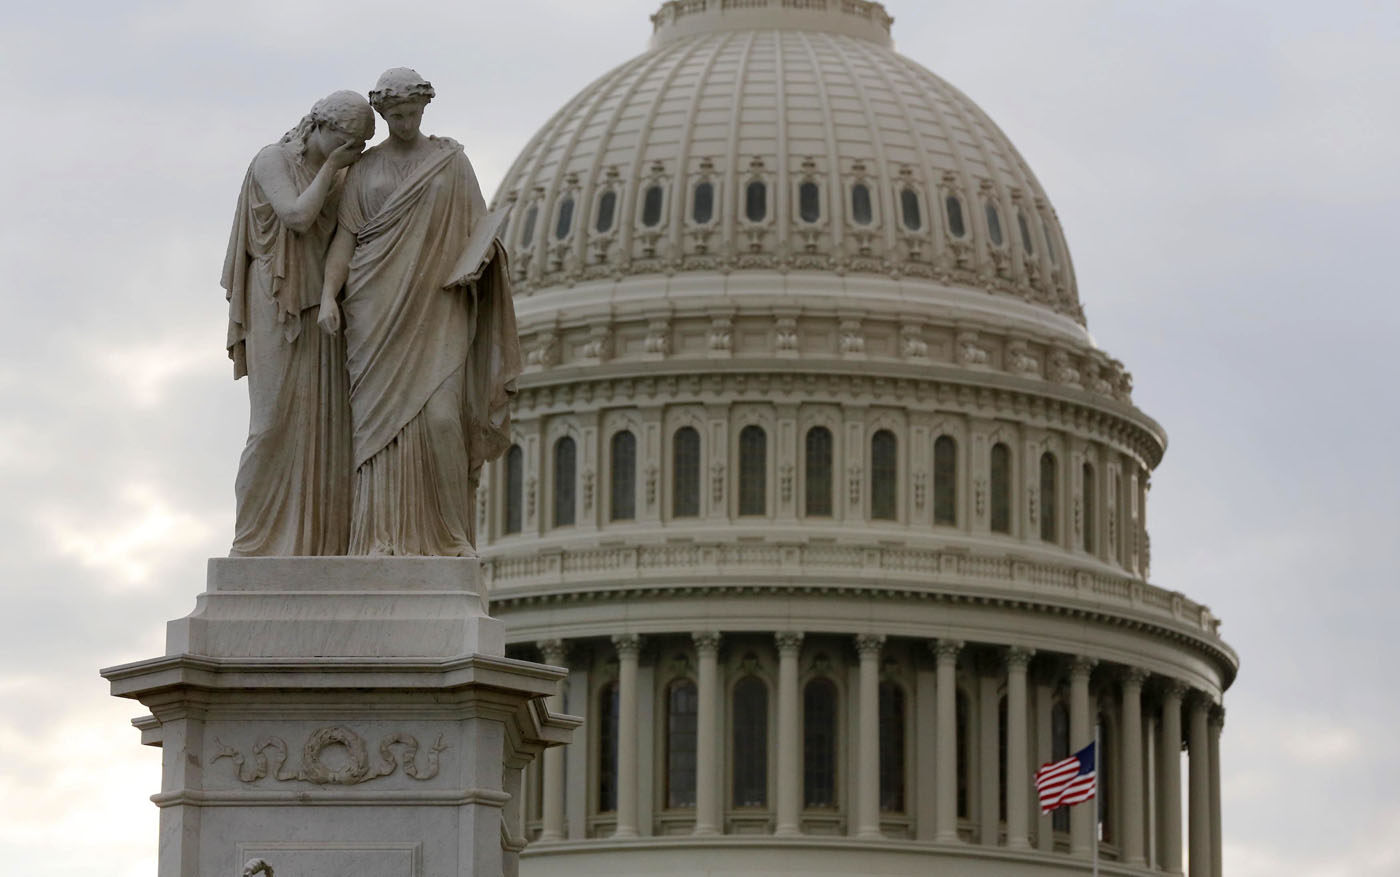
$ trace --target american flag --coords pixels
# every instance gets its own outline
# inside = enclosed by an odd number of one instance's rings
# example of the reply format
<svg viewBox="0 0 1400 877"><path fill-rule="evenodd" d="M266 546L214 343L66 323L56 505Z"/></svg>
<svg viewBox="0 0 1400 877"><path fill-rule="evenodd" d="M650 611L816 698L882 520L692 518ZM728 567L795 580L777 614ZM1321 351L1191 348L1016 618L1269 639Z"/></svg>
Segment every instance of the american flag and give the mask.
<svg viewBox="0 0 1400 877"><path fill-rule="evenodd" d="M1061 806L1074 805L1094 798L1096 793L1096 743L1092 743L1061 761L1045 763L1036 773L1034 779L1042 812L1047 813Z"/></svg>

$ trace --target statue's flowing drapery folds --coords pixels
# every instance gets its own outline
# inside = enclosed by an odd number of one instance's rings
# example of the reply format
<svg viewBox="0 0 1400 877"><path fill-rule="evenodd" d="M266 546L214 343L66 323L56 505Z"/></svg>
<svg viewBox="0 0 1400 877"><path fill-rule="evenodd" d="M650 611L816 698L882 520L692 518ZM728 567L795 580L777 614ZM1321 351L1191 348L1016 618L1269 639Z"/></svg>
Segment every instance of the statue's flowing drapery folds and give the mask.
<svg viewBox="0 0 1400 877"><path fill-rule="evenodd" d="M241 189L221 280L231 306L227 347L237 377L249 377L250 428L235 484L237 507L233 556L334 555L346 552L349 525L350 421L343 338L324 335L317 326L326 252L336 225L337 200L334 189L310 228L297 234L280 219L250 166ZM306 190L316 174L290 144L268 145L260 156L282 164L298 193Z"/></svg>
<svg viewBox="0 0 1400 877"><path fill-rule="evenodd" d="M505 259L471 165L457 142L433 137L431 152L413 166L403 167L381 146L371 150L348 172L339 214L340 225L356 239L343 299L350 393L354 477L349 554L473 556L475 488L483 462L500 455L509 444L509 400L522 365Z"/></svg>

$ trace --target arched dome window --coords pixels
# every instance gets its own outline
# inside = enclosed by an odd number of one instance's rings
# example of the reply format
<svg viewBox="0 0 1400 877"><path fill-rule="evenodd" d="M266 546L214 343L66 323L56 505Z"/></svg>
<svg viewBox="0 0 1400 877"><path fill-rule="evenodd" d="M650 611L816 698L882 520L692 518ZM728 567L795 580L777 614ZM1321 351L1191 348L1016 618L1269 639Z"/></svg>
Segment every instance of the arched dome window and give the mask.
<svg viewBox="0 0 1400 877"><path fill-rule="evenodd" d="M1084 550L1092 555L1096 550L1096 495L1095 472L1093 464L1085 462L1082 469L1082 485L1083 497L1082 501L1083 517L1083 542Z"/></svg>
<svg viewBox="0 0 1400 877"><path fill-rule="evenodd" d="M879 786L880 808L882 812L903 813L906 808L905 798L906 724L906 701L904 689L894 682L886 681L879 685Z"/></svg>
<svg viewBox="0 0 1400 877"><path fill-rule="evenodd" d="M962 238L966 236L966 226L960 199L954 195L948 195L945 199L945 209L947 216L949 232L954 238Z"/></svg>
<svg viewBox="0 0 1400 877"><path fill-rule="evenodd" d="M1051 226L1042 219L1042 231L1043 231L1048 255L1052 264L1058 265L1059 261L1057 248Z"/></svg>
<svg viewBox="0 0 1400 877"><path fill-rule="evenodd" d="M819 677L807 682L803 692L803 749L804 771L803 776L804 806L808 808L834 808L836 803L837 725L837 688L830 679Z"/></svg>
<svg viewBox="0 0 1400 877"><path fill-rule="evenodd" d="M810 224L818 222L821 218L821 208L820 187L814 181L803 181L798 188L798 200L799 204L798 215L802 222Z"/></svg>
<svg viewBox="0 0 1400 877"><path fill-rule="evenodd" d="M1057 761L1068 757L1070 753L1069 726L1070 724L1068 710L1062 701L1055 701L1051 711L1051 760ZM1052 829L1059 832L1068 832L1070 825L1069 808L1062 807L1052 811Z"/></svg>
<svg viewBox="0 0 1400 877"><path fill-rule="evenodd" d="M1058 475L1057 461L1054 454L1047 452L1040 457L1039 472L1040 495L1039 501L1040 535L1041 541L1054 542L1058 539L1057 513Z"/></svg>
<svg viewBox="0 0 1400 877"><path fill-rule="evenodd" d="M556 239L562 240L568 237L572 227L574 201L572 197L567 197L559 206L555 232Z"/></svg>
<svg viewBox="0 0 1400 877"><path fill-rule="evenodd" d="M595 230L600 233L605 233L611 230L615 219L617 200L616 190L608 189L600 196L595 224Z"/></svg>
<svg viewBox="0 0 1400 877"><path fill-rule="evenodd" d="M805 515L810 516L831 516L833 507L832 499L833 443L832 433L825 427L817 426L808 430L805 441Z"/></svg>
<svg viewBox="0 0 1400 877"><path fill-rule="evenodd" d="M617 681L606 683L600 690L598 697L597 730L599 741L599 757L597 809L599 813L615 812L617 808L617 774L619 691Z"/></svg>
<svg viewBox="0 0 1400 877"><path fill-rule="evenodd" d="M1030 228L1024 213L1018 209L1017 212L1017 220L1023 248L1027 254L1034 254L1034 246L1032 240Z"/></svg>
<svg viewBox="0 0 1400 877"><path fill-rule="evenodd" d="M868 185L862 182L857 182L852 186L851 197L852 220L856 225L865 226L871 225L873 221L873 208L870 189Z"/></svg>
<svg viewBox="0 0 1400 877"><path fill-rule="evenodd" d="M572 437L564 436L557 441L554 448L554 467L553 476L554 498L554 527L569 526L575 524L576 508L575 496L576 464L576 446Z"/></svg>
<svg viewBox="0 0 1400 877"><path fill-rule="evenodd" d="M988 227L989 236L992 243L997 246L1001 246L1004 242L1004 238L999 213L996 207L992 202L988 201L985 205L985 211Z"/></svg>
<svg viewBox="0 0 1400 877"><path fill-rule="evenodd" d="M751 223L762 223L767 217L767 186L762 180L753 180L748 183L745 189L745 218ZM697 222L701 221L697 217Z"/></svg>
<svg viewBox="0 0 1400 877"><path fill-rule="evenodd" d="M671 683L667 690L666 703L666 799L668 808L690 808L696 805L697 726L698 695L695 683L688 679L680 679Z"/></svg>
<svg viewBox="0 0 1400 877"><path fill-rule="evenodd" d="M505 535L516 534L522 532L523 506L523 449L517 444L513 444L506 453L505 460L504 523L503 527Z"/></svg>
<svg viewBox="0 0 1400 877"><path fill-rule="evenodd" d="M714 214L714 184L708 181L703 181L695 186L692 202L692 221L698 225L706 225L712 221Z"/></svg>
<svg viewBox="0 0 1400 877"><path fill-rule="evenodd" d="M908 231L917 232L922 229L922 218L920 210L918 193L912 188L906 186L901 190L900 197L901 213L903 225Z"/></svg>
<svg viewBox="0 0 1400 877"><path fill-rule="evenodd" d="M766 515L766 433L761 427L750 425L741 430L739 438L739 515Z"/></svg>
<svg viewBox="0 0 1400 877"><path fill-rule="evenodd" d="M615 434L611 439L610 470L611 477L610 504L610 519L615 521L636 519L636 438L630 431L623 430Z"/></svg>
<svg viewBox="0 0 1400 877"><path fill-rule="evenodd" d="M519 245L523 247L528 247L532 245L534 233L538 216L538 205L531 205L525 215L523 228L520 236Z"/></svg>
<svg viewBox="0 0 1400 877"><path fill-rule="evenodd" d="M732 692L732 806L737 807L765 807L767 803L767 745L768 695L766 683L754 676L747 676L736 683Z"/></svg>
<svg viewBox="0 0 1400 877"><path fill-rule="evenodd" d="M897 439L891 430L880 430L873 435L871 442L871 518L878 520L897 520Z"/></svg>
<svg viewBox="0 0 1400 877"><path fill-rule="evenodd" d="M957 443L951 436L941 435L934 442L933 500L935 525L957 525Z"/></svg>
<svg viewBox="0 0 1400 877"><path fill-rule="evenodd" d="M646 228L653 228L661 224L664 199L664 188L658 184L653 184L647 187L643 199L641 222Z"/></svg>
<svg viewBox="0 0 1400 877"><path fill-rule="evenodd" d="M1011 474L1011 457L1009 448L1006 444L999 442L991 448L989 481L990 485L990 529L996 533L1011 534L1011 500L1010 496Z"/></svg>
<svg viewBox="0 0 1400 877"><path fill-rule="evenodd" d="M695 428L687 426L677 430L673 438L673 480L672 515L677 518L698 516L700 512L700 436Z"/></svg>

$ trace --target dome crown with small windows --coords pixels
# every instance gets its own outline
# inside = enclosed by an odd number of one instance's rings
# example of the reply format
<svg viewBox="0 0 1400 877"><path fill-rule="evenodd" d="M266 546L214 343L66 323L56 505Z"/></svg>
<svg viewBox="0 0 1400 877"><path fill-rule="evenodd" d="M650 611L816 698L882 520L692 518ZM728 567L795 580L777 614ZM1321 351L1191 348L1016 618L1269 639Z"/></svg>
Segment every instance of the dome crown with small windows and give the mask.
<svg viewBox="0 0 1400 877"><path fill-rule="evenodd" d="M523 291L636 275L765 270L835 272L903 279L919 298L938 301L942 290L975 291L1083 323L1064 235L1040 183L1005 134L967 96L890 47L890 17L881 4L859 0L670 0L654 15L652 48L592 83L554 115L518 157L496 196L516 208L509 239Z"/></svg>

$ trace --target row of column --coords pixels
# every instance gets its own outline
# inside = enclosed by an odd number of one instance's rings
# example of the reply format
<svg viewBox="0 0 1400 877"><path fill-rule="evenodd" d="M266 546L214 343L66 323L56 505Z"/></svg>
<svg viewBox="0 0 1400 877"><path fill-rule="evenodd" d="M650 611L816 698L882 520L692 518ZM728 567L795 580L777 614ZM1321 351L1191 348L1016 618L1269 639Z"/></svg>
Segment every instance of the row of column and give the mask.
<svg viewBox="0 0 1400 877"><path fill-rule="evenodd" d="M1187 712L1190 877L1218 877L1221 873L1219 741L1224 711L1179 681L1169 679L1161 687L1161 721L1145 727L1141 695L1149 674L1138 668L1126 668L1120 676L1119 791L1122 796L1120 858L1127 865L1152 866L1169 873L1181 873L1183 843L1181 769L1183 705ZM941 843L958 843L957 663L964 643L941 639L930 644L935 657L933 767L934 784L932 832L921 824L918 837ZM724 736L720 731L719 632L693 634L697 658L697 766L694 835L722 834L722 803L718 777ZM799 662L803 633L781 632L774 635L778 654L776 836L801 836L802 762L799 704ZM879 659L886 637L864 633L854 639L859 660L855 792L855 835L867 839L881 838L879 800ZM616 839L637 838L639 741L637 688L640 637L624 633L611 638L619 661ZM1006 847L1029 851L1033 795L1029 746L1006 746ZM1002 652L1006 687L1006 740L1030 741L1028 669L1035 650L1011 646ZM1069 662L1070 751L1086 746L1094 732L1089 683L1096 660L1078 655ZM544 752L541 842L564 840L564 747ZM983 844L998 844L997 754L995 746L984 745L980 818ZM1071 856L1090 857L1097 827L1097 802L1070 808ZM562 640L539 642L545 664L564 665L566 655ZM996 696L984 699L984 739L996 740ZM1051 819L1042 815L1037 832L1041 851L1053 850ZM1158 763L1149 770L1145 752L1149 738ZM1040 755L1048 759L1049 740L1042 727ZM562 694L551 698L550 710L563 711Z"/></svg>

